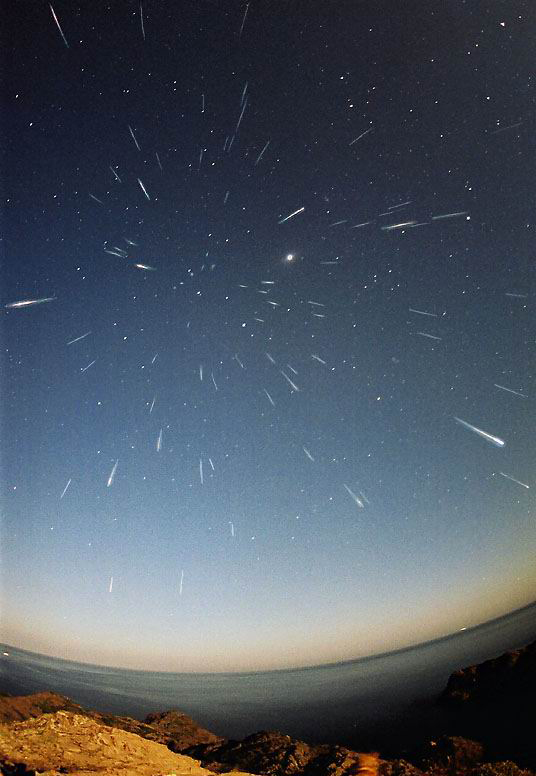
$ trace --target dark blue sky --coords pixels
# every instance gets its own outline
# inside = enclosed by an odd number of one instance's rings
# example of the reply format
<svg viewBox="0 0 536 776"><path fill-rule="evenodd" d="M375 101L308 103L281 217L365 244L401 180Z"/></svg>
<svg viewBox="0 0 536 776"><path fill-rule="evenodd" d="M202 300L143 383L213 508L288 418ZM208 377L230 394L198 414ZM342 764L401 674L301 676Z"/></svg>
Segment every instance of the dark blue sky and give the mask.
<svg viewBox="0 0 536 776"><path fill-rule="evenodd" d="M74 659L169 670L233 670L313 664L392 649L459 630L523 605L534 599L534 296L535 94L536 18L529 2L351 2L323 3L203 2L187 4L148 1L144 3L17 5L7 12L4 100L3 379L3 558L4 640L22 647Z"/></svg>

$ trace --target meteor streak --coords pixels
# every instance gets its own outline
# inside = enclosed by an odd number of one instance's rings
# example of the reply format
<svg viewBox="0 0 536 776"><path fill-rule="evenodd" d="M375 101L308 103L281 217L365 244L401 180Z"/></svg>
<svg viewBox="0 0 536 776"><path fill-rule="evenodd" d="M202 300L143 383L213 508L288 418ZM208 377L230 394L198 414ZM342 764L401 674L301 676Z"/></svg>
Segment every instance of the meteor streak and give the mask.
<svg viewBox="0 0 536 776"><path fill-rule="evenodd" d="M505 446L505 442L498 437L488 433L469 423L453 415L455 421L477 434L494 445L501 448Z"/></svg>

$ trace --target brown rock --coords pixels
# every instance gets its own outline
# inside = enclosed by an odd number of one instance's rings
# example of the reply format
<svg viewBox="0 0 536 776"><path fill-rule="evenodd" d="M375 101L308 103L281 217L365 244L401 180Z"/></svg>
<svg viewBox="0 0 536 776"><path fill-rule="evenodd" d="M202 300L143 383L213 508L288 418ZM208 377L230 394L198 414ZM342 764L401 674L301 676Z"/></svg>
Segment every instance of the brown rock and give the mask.
<svg viewBox="0 0 536 776"><path fill-rule="evenodd" d="M43 692L24 696L14 696L0 695L0 722L6 722L21 721L33 717L37 717L44 713L51 713L60 710L68 710L77 713L84 713L82 707L72 701L68 698L58 694L47 692Z"/></svg>
<svg viewBox="0 0 536 776"><path fill-rule="evenodd" d="M0 722L20 721L61 710L70 711L94 720L100 724L124 730L170 747L174 752L202 743L216 742L220 743L225 740L200 726L188 716L179 711L171 711L149 714L144 723L129 717L87 710L63 695L46 692L25 696L12 696L0 695Z"/></svg>
<svg viewBox="0 0 536 776"><path fill-rule="evenodd" d="M378 755L367 755L334 745L310 745L277 732L262 731L247 737L241 741L228 741L221 744L209 744L193 747L184 751L192 756L199 758L203 766L214 772L222 773L228 771L230 767L265 776L352 776L359 773L365 776L375 776L378 768Z"/></svg>
<svg viewBox="0 0 536 776"><path fill-rule="evenodd" d="M0 725L0 762L5 773L23 774L29 771L54 773L59 772L68 773L72 776L154 776L210 776L206 770L200 767L198 762L187 756L174 753L164 746L126 731L106 727L85 716L65 711L59 711L52 714L46 714L23 721Z"/></svg>
<svg viewBox="0 0 536 776"><path fill-rule="evenodd" d="M222 744L225 740L200 726L187 715L177 710L169 710L171 711L152 713L147 715L144 722L168 738L168 745L173 751L177 752L199 744L212 743Z"/></svg>

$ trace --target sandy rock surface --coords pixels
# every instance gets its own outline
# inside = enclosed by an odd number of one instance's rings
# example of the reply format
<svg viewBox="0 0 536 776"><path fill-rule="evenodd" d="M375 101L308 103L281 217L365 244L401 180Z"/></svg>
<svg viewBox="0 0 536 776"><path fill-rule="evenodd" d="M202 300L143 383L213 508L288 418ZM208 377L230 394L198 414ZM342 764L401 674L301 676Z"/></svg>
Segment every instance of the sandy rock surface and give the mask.
<svg viewBox="0 0 536 776"><path fill-rule="evenodd" d="M4 765L18 765L49 776L60 772L78 776L167 776L209 776L210 772L200 767L197 761L189 757L171 752L167 747L128 732L103 726L85 716L68 711L59 711L23 721L0 725L0 759Z"/></svg>

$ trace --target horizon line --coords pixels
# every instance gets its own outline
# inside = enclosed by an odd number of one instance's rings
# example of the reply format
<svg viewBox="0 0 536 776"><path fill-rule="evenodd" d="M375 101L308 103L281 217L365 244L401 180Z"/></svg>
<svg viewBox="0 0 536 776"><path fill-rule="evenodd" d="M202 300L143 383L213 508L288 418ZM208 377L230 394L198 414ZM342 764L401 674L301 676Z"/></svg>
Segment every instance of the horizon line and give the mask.
<svg viewBox="0 0 536 776"><path fill-rule="evenodd" d="M181 671L133 668L117 665L109 665L87 662L60 657L45 653L36 652L12 645L5 642L0 642L0 646L17 650L24 653L72 664L110 670L119 670L134 673L165 674L196 676L247 676L263 674L284 673L307 671L322 669L330 669L362 662L380 659L403 653L414 649L421 648L462 635L466 635L491 624L500 621L536 606L536 598L533 601L518 608L470 627L420 642L413 643L394 649L347 659L316 664L282 668L216 671Z"/></svg>

